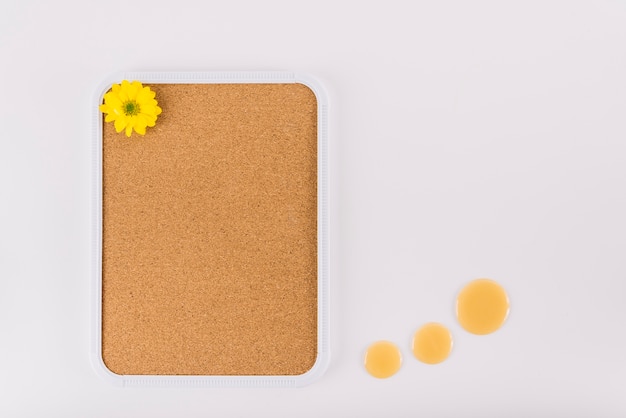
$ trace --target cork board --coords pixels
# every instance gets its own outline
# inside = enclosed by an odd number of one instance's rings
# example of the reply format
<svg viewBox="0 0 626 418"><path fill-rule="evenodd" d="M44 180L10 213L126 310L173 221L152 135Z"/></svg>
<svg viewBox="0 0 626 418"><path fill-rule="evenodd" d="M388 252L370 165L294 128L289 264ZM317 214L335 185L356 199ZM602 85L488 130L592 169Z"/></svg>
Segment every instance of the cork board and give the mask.
<svg viewBox="0 0 626 418"><path fill-rule="evenodd" d="M156 92L162 112L154 128L149 128L145 136L116 134L113 125L102 120L102 216L101 359L110 371L119 375L300 375L311 369L318 355L317 152L317 103L315 94L304 84L147 84Z"/></svg>

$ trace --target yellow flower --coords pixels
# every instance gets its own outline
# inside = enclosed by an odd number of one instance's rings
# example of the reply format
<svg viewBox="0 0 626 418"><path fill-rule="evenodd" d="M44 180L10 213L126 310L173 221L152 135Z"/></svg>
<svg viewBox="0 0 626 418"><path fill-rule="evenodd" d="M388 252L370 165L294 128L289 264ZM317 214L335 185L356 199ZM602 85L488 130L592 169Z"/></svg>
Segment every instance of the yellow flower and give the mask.
<svg viewBox="0 0 626 418"><path fill-rule="evenodd" d="M161 110L154 98L156 93L148 87L144 87L140 82L136 81L130 82L125 80L120 84L113 84L111 90L104 95L104 104L99 105L100 110L106 114L105 122L110 122L114 121L115 128L118 133L124 130L126 135L130 138L133 128L139 135L144 135L146 131L146 127L153 127Z"/></svg>

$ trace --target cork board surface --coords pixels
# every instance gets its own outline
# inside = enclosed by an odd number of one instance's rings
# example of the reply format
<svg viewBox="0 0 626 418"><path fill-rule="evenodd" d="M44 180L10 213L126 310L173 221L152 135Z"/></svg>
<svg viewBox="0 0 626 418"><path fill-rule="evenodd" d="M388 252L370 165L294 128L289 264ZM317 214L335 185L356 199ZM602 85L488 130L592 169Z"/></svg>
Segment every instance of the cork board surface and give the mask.
<svg viewBox="0 0 626 418"><path fill-rule="evenodd" d="M148 128L146 136L116 134L112 124L103 122L102 354L105 365L115 374L130 375L299 375L311 369L317 357L317 102L312 90L300 84L150 84L163 111L154 128Z"/></svg>

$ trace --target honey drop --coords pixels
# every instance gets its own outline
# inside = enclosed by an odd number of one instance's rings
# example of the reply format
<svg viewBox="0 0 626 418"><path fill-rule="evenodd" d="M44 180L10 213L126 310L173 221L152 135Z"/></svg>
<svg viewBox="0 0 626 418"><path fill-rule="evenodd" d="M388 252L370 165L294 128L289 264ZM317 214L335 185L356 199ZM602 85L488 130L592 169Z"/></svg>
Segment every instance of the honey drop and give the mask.
<svg viewBox="0 0 626 418"><path fill-rule="evenodd" d="M448 328L438 323L428 323L421 327L414 335L412 346L412 350L415 357L420 361L427 364L437 364L442 362L447 359L452 349L452 336Z"/></svg>
<svg viewBox="0 0 626 418"><path fill-rule="evenodd" d="M500 328L507 318L509 311L509 299L506 292L503 287L493 280L487 279L478 279L469 283L462 289L457 298L456 311L458 320L461 326L467 331L473 334L480 335L490 334Z"/></svg>
<svg viewBox="0 0 626 418"><path fill-rule="evenodd" d="M396 345L388 341L378 341L369 346L366 352L365 359L365 367L368 373L374 377L384 379L392 376L401 368L402 358L400 351Z"/></svg>

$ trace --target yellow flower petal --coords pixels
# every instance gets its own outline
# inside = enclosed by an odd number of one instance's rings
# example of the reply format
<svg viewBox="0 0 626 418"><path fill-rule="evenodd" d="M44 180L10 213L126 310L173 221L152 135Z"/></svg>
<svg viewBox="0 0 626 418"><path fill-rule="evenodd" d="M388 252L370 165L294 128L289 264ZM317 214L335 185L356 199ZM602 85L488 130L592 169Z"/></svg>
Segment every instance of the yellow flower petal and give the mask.
<svg viewBox="0 0 626 418"><path fill-rule="evenodd" d="M138 114L136 117L136 123L137 125L141 124L146 125L148 120L149 115L142 114Z"/></svg>
<svg viewBox="0 0 626 418"><path fill-rule="evenodd" d="M104 102L112 107L122 106L122 102L119 98L118 94L116 94L112 92L108 92L104 97Z"/></svg>
<svg viewBox="0 0 626 418"><path fill-rule="evenodd" d="M147 103L154 98L154 97L156 93L152 91L149 87L142 87L140 91L137 93L136 100L141 104Z"/></svg>
<svg viewBox="0 0 626 418"><path fill-rule="evenodd" d="M137 81L133 81L133 82L129 84L128 92L128 96L130 100L136 100L137 98L138 93L140 92L143 87L141 83Z"/></svg>
<svg viewBox="0 0 626 418"><path fill-rule="evenodd" d="M114 127L115 125L116 132L121 132L126 126L127 125L125 116L122 116L115 119Z"/></svg>
<svg viewBox="0 0 626 418"><path fill-rule="evenodd" d="M147 125L147 126L151 127L155 125L157 118L155 115L151 114L141 114L142 117L145 118Z"/></svg>
<svg viewBox="0 0 626 418"><path fill-rule="evenodd" d="M139 134L141 135L145 135L146 131L147 124L144 122L140 122L138 119L137 122L134 127L135 131Z"/></svg>
<svg viewBox="0 0 626 418"><path fill-rule="evenodd" d="M152 105L147 105L143 104L139 106L141 110L140 113L148 115L155 115L156 113L156 106Z"/></svg>
<svg viewBox="0 0 626 418"><path fill-rule="evenodd" d="M130 99L129 94L130 84L127 80L123 80L120 88L117 94L119 98L122 103L127 101Z"/></svg>

